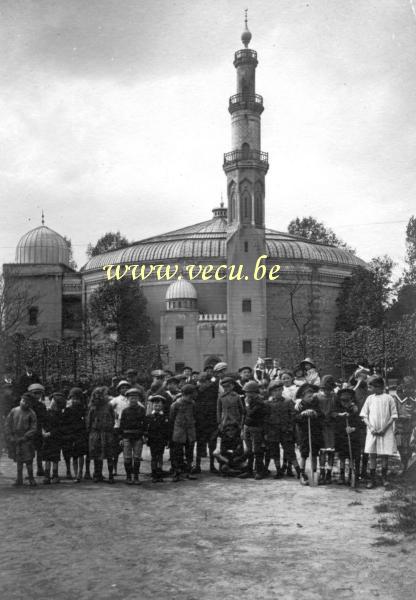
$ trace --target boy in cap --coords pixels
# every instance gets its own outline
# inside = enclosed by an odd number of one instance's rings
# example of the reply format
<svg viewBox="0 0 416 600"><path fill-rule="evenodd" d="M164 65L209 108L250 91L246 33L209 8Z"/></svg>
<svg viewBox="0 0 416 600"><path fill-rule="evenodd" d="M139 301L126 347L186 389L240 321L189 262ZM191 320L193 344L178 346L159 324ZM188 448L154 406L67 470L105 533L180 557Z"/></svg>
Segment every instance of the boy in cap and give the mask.
<svg viewBox="0 0 416 600"><path fill-rule="evenodd" d="M376 473L377 457L380 456L382 461L382 482L385 487L387 484L388 456L397 453L397 448L393 424L398 417L396 404L392 396L384 392L384 381L382 377L375 375L368 380L370 395L366 400L360 414L364 421L367 427L367 432L365 448L365 452L369 454L370 474L370 480L367 485L367 490L376 487Z"/></svg>
<svg viewBox="0 0 416 600"><path fill-rule="evenodd" d="M299 388L296 396L299 401L295 406L296 415L295 420L298 426L299 446L301 456L300 469L300 483L303 485L309 485L308 477L305 472L306 460L309 455L309 429L308 422L310 418L312 456L310 457L312 469L315 473L317 466L317 459L320 449L323 445L322 426L323 414L320 408L316 393L319 387L306 383Z"/></svg>
<svg viewBox="0 0 416 600"><path fill-rule="evenodd" d="M271 459L273 459L276 467L276 473L275 478L277 479L283 476L283 472L280 466L280 443L284 452L284 459L286 462L288 475L292 475L292 465L294 466L299 479L300 475L300 469L297 460L295 450L294 428L295 418L294 404L291 400L283 398L283 383L279 380L275 380L270 383L268 390L269 396L265 403L266 408L265 427L266 452L265 467L267 471Z"/></svg>
<svg viewBox="0 0 416 600"><path fill-rule="evenodd" d="M114 427L114 476L117 476L118 459L123 447L123 444L120 431L120 422L122 411L129 405L126 395L127 390L131 388L127 380L121 380L117 385L116 390L118 395L110 400L110 405L113 407L115 420Z"/></svg>
<svg viewBox="0 0 416 600"><path fill-rule="evenodd" d="M196 388L191 384L185 384L182 388L180 397L171 405L170 414L170 427L172 434L172 466L174 473L173 481L178 482L182 471L185 471L188 479L197 479L191 474L192 470L193 452L196 438L195 423L195 404L194 399L196 392ZM184 460L184 452L185 454L185 463Z"/></svg>
<svg viewBox="0 0 416 600"><path fill-rule="evenodd" d="M13 459L17 465L17 478L14 486L23 486L23 465L26 464L27 471L30 485L35 487L36 483L33 474L33 459L35 455L35 451L33 439L37 431L37 426L36 415L30 407L32 398L30 394L27 392L22 395L19 406L12 409L8 415L5 422L5 435L8 448L9 457Z"/></svg>
<svg viewBox="0 0 416 600"><path fill-rule="evenodd" d="M154 483L163 481L163 456L165 447L169 445L169 419L164 412L163 407L164 397L156 395L152 397L152 404L153 408L151 414L146 416L146 433L147 443L150 448L151 456L151 464L152 480Z"/></svg>
<svg viewBox="0 0 416 600"><path fill-rule="evenodd" d="M253 467L255 459L255 480L263 479L264 475L264 466L263 462L264 450L264 428L266 412L266 408L263 400L259 393L259 384L255 381L248 381L243 388L245 395L245 404L246 408L244 420L243 437L247 451L248 463L248 468L246 473L239 477L244 478L253 477Z"/></svg>
<svg viewBox="0 0 416 600"><path fill-rule="evenodd" d="M133 474L133 483L139 484L140 465L143 446L143 439L146 429L146 411L144 405L140 402L143 398L139 390L134 387L126 391L126 397L128 401L128 406L122 411L120 419L120 432L123 442L123 449L124 463L126 474L126 484L132 484L132 472Z"/></svg>
<svg viewBox="0 0 416 600"><path fill-rule="evenodd" d="M311 385L320 386L320 379L319 374L315 365L311 358L306 358L300 363L300 367L304 369L306 383L308 383Z"/></svg>
<svg viewBox="0 0 416 600"><path fill-rule="evenodd" d="M243 424L244 408L241 398L235 390L235 380L231 377L226 376L222 379L221 384L223 391L219 396L217 404L217 422L220 433L224 427L230 423L237 424L241 429Z"/></svg>

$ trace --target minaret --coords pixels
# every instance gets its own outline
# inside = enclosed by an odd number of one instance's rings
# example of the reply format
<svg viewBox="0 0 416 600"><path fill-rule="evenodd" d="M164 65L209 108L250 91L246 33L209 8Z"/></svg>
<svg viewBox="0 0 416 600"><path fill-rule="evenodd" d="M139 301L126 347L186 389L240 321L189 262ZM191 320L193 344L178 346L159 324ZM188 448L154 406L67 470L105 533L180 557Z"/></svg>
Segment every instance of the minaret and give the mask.
<svg viewBox="0 0 416 600"><path fill-rule="evenodd" d="M248 48L252 36L247 26L247 10L245 16L245 29L241 37L244 47L235 53L234 63L237 73L237 93L229 98L229 111L231 115L232 151L225 154L223 167L227 177L228 218L227 239L227 266L244 264L244 273L248 278L241 281L228 281L227 290L227 352L229 368L234 369L245 364L253 365L258 356L264 357L266 352L266 278L256 282L253 278L254 270L259 257L266 254L264 201L265 195L265 175L268 169L268 154L261 151L261 115L263 111L263 99L255 91L255 71L258 63L256 51Z"/></svg>

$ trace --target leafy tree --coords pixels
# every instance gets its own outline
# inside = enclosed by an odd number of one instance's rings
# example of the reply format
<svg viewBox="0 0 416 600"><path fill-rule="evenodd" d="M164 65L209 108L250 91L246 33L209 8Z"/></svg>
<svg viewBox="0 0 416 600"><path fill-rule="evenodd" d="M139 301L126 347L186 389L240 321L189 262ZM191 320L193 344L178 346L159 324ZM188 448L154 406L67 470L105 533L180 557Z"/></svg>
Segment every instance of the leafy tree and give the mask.
<svg viewBox="0 0 416 600"><path fill-rule="evenodd" d="M391 322L396 322L402 319L404 316L409 315L416 314L416 285L406 284L401 286L398 292L397 299L393 303L387 312L387 320Z"/></svg>
<svg viewBox="0 0 416 600"><path fill-rule="evenodd" d="M77 264L74 259L73 256L73 250L72 243L71 239L65 236L63 236L65 241L67 244L69 251L69 265L72 269L77 270Z"/></svg>
<svg viewBox="0 0 416 600"><path fill-rule="evenodd" d="M411 216L406 228L406 260L407 267L405 268L403 280L404 284L416 285L416 216Z"/></svg>
<svg viewBox="0 0 416 600"><path fill-rule="evenodd" d="M339 247L353 253L356 251L343 241L337 237L333 230L327 227L321 222L317 221L314 217L310 216L301 219L297 218L291 221L288 226L288 231L290 234L299 236L311 241L327 245L331 245Z"/></svg>
<svg viewBox="0 0 416 600"><path fill-rule="evenodd" d="M361 326L377 328L381 326L391 293L391 280L393 261L386 255L371 260L368 268L358 266L353 269L351 276L344 279L337 301L338 309L338 315L336 321L336 331L352 331Z"/></svg>
<svg viewBox="0 0 416 600"><path fill-rule="evenodd" d="M108 232L97 241L95 245L89 244L88 245L86 253L89 258L107 252L121 248L127 247L129 245L129 241L118 231L116 232Z"/></svg>
<svg viewBox="0 0 416 600"><path fill-rule="evenodd" d="M100 327L107 334L115 334L119 342L137 345L143 345L147 343L150 336L151 320L146 311L147 301L137 283L122 281L104 282L91 294L89 301L89 314L93 324Z"/></svg>

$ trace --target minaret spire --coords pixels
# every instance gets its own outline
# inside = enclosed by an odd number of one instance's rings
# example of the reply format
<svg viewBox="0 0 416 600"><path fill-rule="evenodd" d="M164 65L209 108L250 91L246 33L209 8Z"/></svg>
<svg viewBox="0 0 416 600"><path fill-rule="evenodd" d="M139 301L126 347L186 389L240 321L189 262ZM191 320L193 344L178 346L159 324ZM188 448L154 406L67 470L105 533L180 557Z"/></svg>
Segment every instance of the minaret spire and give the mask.
<svg viewBox="0 0 416 600"><path fill-rule="evenodd" d="M43 226L45 224L44 213L44 212L42 208L42 211L41 220Z"/></svg>
<svg viewBox="0 0 416 600"><path fill-rule="evenodd" d="M245 9L245 21L244 19L245 25L245 29L241 35L241 39L246 49L251 41L252 35L248 28L248 18L247 14L249 9Z"/></svg>

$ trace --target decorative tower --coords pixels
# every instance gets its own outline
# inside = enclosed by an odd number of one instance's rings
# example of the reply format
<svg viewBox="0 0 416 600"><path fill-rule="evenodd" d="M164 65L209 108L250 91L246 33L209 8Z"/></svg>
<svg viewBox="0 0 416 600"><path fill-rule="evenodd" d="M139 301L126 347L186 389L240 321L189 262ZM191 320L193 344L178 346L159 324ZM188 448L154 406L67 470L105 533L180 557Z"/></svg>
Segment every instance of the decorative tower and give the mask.
<svg viewBox="0 0 416 600"><path fill-rule="evenodd" d="M231 115L232 151L225 154L223 168L227 178L228 217L227 238L227 265L244 265L245 278L241 280L228 281L227 292L227 352L229 367L234 369L246 363L252 364L258 356L266 356L266 278L256 282L253 277L254 270L259 257L266 255L264 202L265 194L265 175L268 170L268 154L261 151L261 114L263 110L263 98L255 92L255 71L258 63L256 51L248 48L252 36L247 26L247 9L245 15L245 29L241 37L244 47L235 53L234 63L237 73L237 93L229 98L229 110Z"/></svg>

